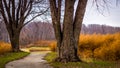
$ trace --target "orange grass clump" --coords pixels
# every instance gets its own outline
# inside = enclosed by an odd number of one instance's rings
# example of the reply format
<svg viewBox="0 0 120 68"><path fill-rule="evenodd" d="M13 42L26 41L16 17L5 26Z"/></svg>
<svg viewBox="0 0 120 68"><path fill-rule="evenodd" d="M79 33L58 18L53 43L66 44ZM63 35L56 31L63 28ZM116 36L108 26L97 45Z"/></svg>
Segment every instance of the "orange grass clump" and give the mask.
<svg viewBox="0 0 120 68"><path fill-rule="evenodd" d="M50 44L51 51L56 51L57 47L56 48L57 42L56 41L52 41Z"/></svg>
<svg viewBox="0 0 120 68"><path fill-rule="evenodd" d="M0 41L0 54L6 53L7 52L12 51L11 45L8 43L6 43L2 41Z"/></svg>

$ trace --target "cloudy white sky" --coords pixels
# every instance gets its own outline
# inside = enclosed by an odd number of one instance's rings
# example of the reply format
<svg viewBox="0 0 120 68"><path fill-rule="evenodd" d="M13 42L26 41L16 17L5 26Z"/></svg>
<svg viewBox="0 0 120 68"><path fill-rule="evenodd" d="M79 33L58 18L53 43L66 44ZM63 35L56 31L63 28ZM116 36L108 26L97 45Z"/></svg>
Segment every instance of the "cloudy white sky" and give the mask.
<svg viewBox="0 0 120 68"><path fill-rule="evenodd" d="M103 14L100 13L96 8L95 4L93 5L91 5L91 0L89 0L86 11L84 18L84 19L83 23L86 24L99 24L103 25L101 24L113 26L120 27L120 4L119 6L120 3L118 3L118 4L117 6L115 0L109 0L110 2L108 4L109 8L108 6L108 10L107 8L105 9L101 8L103 7L99 8L104 10L102 10L103 12Z"/></svg>

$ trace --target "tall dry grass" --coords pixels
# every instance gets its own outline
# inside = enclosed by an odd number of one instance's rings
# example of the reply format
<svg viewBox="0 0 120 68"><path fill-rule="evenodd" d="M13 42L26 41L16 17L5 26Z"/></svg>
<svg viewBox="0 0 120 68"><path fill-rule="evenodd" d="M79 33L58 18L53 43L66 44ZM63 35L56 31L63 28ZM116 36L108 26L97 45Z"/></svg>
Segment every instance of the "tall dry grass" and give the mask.
<svg viewBox="0 0 120 68"><path fill-rule="evenodd" d="M0 41L0 54L6 53L7 52L12 51L11 46L9 43L6 43L2 41Z"/></svg>
<svg viewBox="0 0 120 68"><path fill-rule="evenodd" d="M80 37L78 48L79 48L78 53L78 55L82 58L91 58L105 60L116 60L120 59L120 33L116 33L114 34L108 34L104 35L100 34L91 34L93 35L85 34L81 34ZM55 41L50 44L52 50L55 51L56 49L56 43Z"/></svg>
<svg viewBox="0 0 120 68"><path fill-rule="evenodd" d="M57 47L56 49L57 42L56 41L52 41L50 44L51 51L56 51Z"/></svg>
<svg viewBox="0 0 120 68"><path fill-rule="evenodd" d="M78 52L81 57L84 58L92 58L106 60L116 60L120 59L120 33L115 33L117 34L109 34L103 35L99 34L87 35L89 34L85 35L81 35L80 38L78 48L79 46L79 52Z"/></svg>

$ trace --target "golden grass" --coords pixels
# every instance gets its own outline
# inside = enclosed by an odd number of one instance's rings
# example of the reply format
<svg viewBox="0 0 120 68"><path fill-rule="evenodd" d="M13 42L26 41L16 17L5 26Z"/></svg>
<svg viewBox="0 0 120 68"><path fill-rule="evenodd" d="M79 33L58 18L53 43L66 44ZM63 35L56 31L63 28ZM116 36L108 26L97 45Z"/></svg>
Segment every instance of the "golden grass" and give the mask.
<svg viewBox="0 0 120 68"><path fill-rule="evenodd" d="M57 42L56 41L52 41L50 44L51 51L56 51L56 46Z"/></svg>
<svg viewBox="0 0 120 68"><path fill-rule="evenodd" d="M51 51L51 48L49 47L30 47L28 48L21 48L21 50L25 52L29 52L40 51Z"/></svg>
<svg viewBox="0 0 120 68"><path fill-rule="evenodd" d="M116 60L120 59L120 33L116 33L114 34L108 34L104 35L100 34L91 34L93 35L85 34L81 34L80 37L78 48L79 48L78 53L81 58L87 60L85 59L89 60L87 59L91 60L87 62L93 61L91 59L95 58L94 59L109 60ZM53 43L52 41L50 45L53 52L54 51L56 50L56 42L54 41Z"/></svg>
<svg viewBox="0 0 120 68"><path fill-rule="evenodd" d="M87 35L81 35L80 37L79 46L78 44L79 50L79 55L83 58L93 58L105 60L116 60L120 59L120 33L115 33L117 34L109 34L103 35L99 34Z"/></svg>
<svg viewBox="0 0 120 68"><path fill-rule="evenodd" d="M51 50L50 47L30 47L29 50L32 51L50 51Z"/></svg>
<svg viewBox="0 0 120 68"><path fill-rule="evenodd" d="M0 41L0 54L2 54L8 52L12 50L11 47L12 46L8 43L6 43L2 41Z"/></svg>

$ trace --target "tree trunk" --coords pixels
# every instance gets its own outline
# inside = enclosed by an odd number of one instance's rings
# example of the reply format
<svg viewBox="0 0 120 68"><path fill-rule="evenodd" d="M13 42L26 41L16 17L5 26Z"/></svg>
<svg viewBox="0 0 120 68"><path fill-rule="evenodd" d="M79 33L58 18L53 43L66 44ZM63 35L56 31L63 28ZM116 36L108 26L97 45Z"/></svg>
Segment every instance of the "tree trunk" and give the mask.
<svg viewBox="0 0 120 68"><path fill-rule="evenodd" d="M55 35L57 42L57 48L58 56L60 56L60 51L61 53L60 49L62 40L62 36L61 27L60 21L61 17L60 19L61 15L61 4L62 0L58 0L58 4L57 4L56 4L56 0L49 0L50 4L51 14L53 26L55 34ZM57 7L56 5L57 5L59 6Z"/></svg>
<svg viewBox="0 0 120 68"><path fill-rule="evenodd" d="M80 60L77 54L77 48L74 46L78 46L77 45L74 38L67 36L66 35L66 39L65 37L61 45L60 49L61 53L60 51L59 61L62 62L75 62L80 61Z"/></svg>
<svg viewBox="0 0 120 68"><path fill-rule="evenodd" d="M64 17L63 32L63 38L61 43L60 52L59 61L62 62L75 62L80 61L80 60L77 54L77 49L76 45L77 47L77 42L75 41L74 32L73 22L74 23L73 21L74 7L75 0L70 0L69 2L69 0L65 2L65 13Z"/></svg>
<svg viewBox="0 0 120 68"><path fill-rule="evenodd" d="M13 53L14 52L19 52L20 50L19 46L19 42L18 37L20 36L14 36L14 37L10 39L12 48Z"/></svg>
<svg viewBox="0 0 120 68"><path fill-rule="evenodd" d="M10 31L8 31L10 38L11 45L12 47L12 51L15 52L19 52L20 50L19 46L19 42L20 30L14 30L14 32Z"/></svg>

